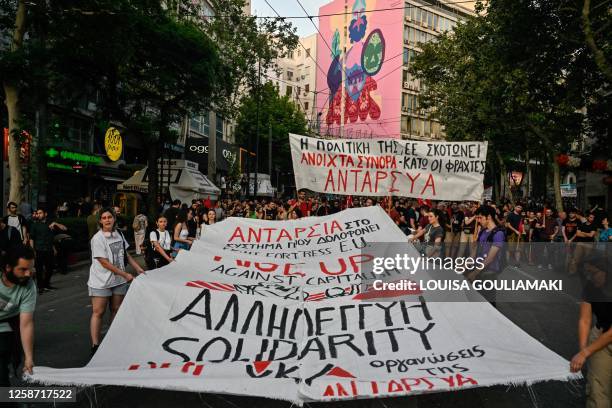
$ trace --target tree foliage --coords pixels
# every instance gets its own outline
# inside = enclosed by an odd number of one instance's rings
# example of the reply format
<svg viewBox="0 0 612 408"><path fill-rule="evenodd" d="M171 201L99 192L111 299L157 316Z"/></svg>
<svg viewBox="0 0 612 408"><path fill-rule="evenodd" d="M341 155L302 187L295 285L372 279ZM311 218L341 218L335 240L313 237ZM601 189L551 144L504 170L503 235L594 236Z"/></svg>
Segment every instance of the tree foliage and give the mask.
<svg viewBox="0 0 612 408"><path fill-rule="evenodd" d="M583 110L592 98L587 83L593 80L593 60L587 49L580 24L581 6L569 0L558 2L542 2L531 0L492 0L485 11L482 3L478 3L479 16L458 25L453 33L442 35L436 43L423 44L423 50L411 68L412 73L422 80L424 87L421 97L422 106L433 110L446 129L447 137L452 140L487 140L492 155L503 169L510 159L527 155L553 163L556 154L569 150L572 141L577 140L584 134L588 122ZM556 204L560 206L560 193Z"/></svg>
<svg viewBox="0 0 612 408"><path fill-rule="evenodd" d="M249 92L257 81L258 64L263 71L271 66L276 57L295 47L298 39L289 23L278 19L258 21L255 17L243 15L244 0L213 0L214 16L201 7L203 3L184 0L161 2L157 0L55 0L33 3L17 0L0 0L0 40L6 41L0 45L0 73L5 83L9 82L16 95L30 94L33 98L12 98L13 116L19 116L15 123L32 116L38 102L36 96L46 103L46 96L51 94L54 103L69 108L77 101L97 96L96 119L102 123L118 123L126 129L126 133L140 138L147 149L149 172L149 208L153 212L157 187L156 162L163 142L173 142L177 135L172 129L187 115L198 115L212 108L228 117L237 112L235 100L240 93ZM15 23L19 4L26 9L24 28L27 32L23 46L11 48L12 33L17 32Z"/></svg>
<svg viewBox="0 0 612 408"><path fill-rule="evenodd" d="M307 121L303 112L286 96L280 96L277 87L270 82L261 85L260 91L244 97L241 103L237 119L236 132L237 142L242 145L251 147L250 151L255 151L255 144L257 129L257 108L259 96L259 132L260 136L259 153L259 168L262 173L267 173L269 132L271 127L273 163L283 169L291 169L292 165L289 142L288 133L305 134L307 130ZM252 165L250 171L255 170Z"/></svg>

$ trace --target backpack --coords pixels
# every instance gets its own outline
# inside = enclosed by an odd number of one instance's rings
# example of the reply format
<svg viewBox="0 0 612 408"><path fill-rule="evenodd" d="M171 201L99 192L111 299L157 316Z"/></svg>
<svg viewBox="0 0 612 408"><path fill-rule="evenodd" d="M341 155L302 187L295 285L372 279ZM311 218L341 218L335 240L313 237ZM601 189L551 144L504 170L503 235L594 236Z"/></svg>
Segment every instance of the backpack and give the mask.
<svg viewBox="0 0 612 408"><path fill-rule="evenodd" d="M24 232L24 227L28 228L28 222L24 216L20 214L17 214L18 221L19 225L18 227L12 227L14 228L18 231L22 239L25 237ZM3 221L8 227L8 223L9 215L8 215L6 216L5 216ZM9 241L10 239L10 231L9 233Z"/></svg>
<svg viewBox="0 0 612 408"><path fill-rule="evenodd" d="M146 265L150 269L155 269L156 267L155 261L156 253L154 248L152 245L150 238L150 232L155 232L156 237L159 242L160 236L159 231L155 228L145 234L145 238L143 243L144 249L144 257Z"/></svg>
<svg viewBox="0 0 612 408"><path fill-rule="evenodd" d="M496 256L497 258L495 262L499 265L499 269L496 273L501 273L505 269L507 265L507 258L506 254L507 250L507 243L506 232L504 228L496 226L487 237L486 242L492 244L494 237L498 232L502 232L504 239L504 244L499 250ZM478 242L480 242L480 237L485 232L483 228L478 235Z"/></svg>
<svg viewBox="0 0 612 408"><path fill-rule="evenodd" d="M124 255L123 259L124 267L124 271L127 271L127 267L128 261L127 259L128 255L126 245L126 240L123 233L122 234L121 230L117 229L116 231L117 231L119 235L122 239L122 244Z"/></svg>

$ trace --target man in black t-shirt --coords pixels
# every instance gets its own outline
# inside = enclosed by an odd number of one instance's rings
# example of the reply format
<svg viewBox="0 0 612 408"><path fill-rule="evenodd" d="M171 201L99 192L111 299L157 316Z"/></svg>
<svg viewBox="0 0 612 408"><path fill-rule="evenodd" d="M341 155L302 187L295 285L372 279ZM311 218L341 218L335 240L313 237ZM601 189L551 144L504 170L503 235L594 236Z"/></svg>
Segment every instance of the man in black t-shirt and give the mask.
<svg viewBox="0 0 612 408"><path fill-rule="evenodd" d="M330 208L328 203L328 199L326 197L322 197L320 206L317 208L316 212L316 216L325 216L330 214Z"/></svg>
<svg viewBox="0 0 612 408"><path fill-rule="evenodd" d="M277 218L278 210L276 202L272 201L270 203L265 206L264 207L264 215L266 220L276 220Z"/></svg>
<svg viewBox="0 0 612 408"><path fill-rule="evenodd" d="M407 212L406 203L404 199L400 199L400 200L396 202L395 209L399 214L401 216L405 217L407 221Z"/></svg>
<svg viewBox="0 0 612 408"><path fill-rule="evenodd" d="M172 203L171 207L169 208L164 212L164 216L167 220L168 225L167 228L168 231L173 231L174 226L176 222L176 218L179 212L181 205L181 201L177 199L175 199Z"/></svg>
<svg viewBox="0 0 612 408"><path fill-rule="evenodd" d="M585 222L583 223L578 222L577 228L573 239L577 243L572 257L570 261L570 266L569 270L570 274L575 274L578 270L582 271L584 266L582 263L590 254L594 246L595 237L597 232L596 228L594 224L595 217L593 214L589 214Z"/></svg>
<svg viewBox="0 0 612 408"><path fill-rule="evenodd" d="M585 222L581 224L579 224L577 228L575 242L594 242L597 230L595 223L594 225L595 219L595 214L589 214Z"/></svg>
<svg viewBox="0 0 612 408"><path fill-rule="evenodd" d="M570 209L568 217L563 221L562 234L563 234L564 242L569 243L574 241L579 221L577 218L575 209Z"/></svg>
<svg viewBox="0 0 612 408"><path fill-rule="evenodd" d="M513 211L508 214L506 218L506 233L508 245L508 250L509 254L515 253L514 254L513 258L517 265L520 260L520 250L519 246L521 234L521 225L523 222L523 218L522 213L523 209L521 204L516 204Z"/></svg>
<svg viewBox="0 0 612 408"><path fill-rule="evenodd" d="M520 226L523 221L522 210L522 206L519 204L517 204L512 212L509 213L506 219L507 237L508 242L515 242L519 241L520 235Z"/></svg>
<svg viewBox="0 0 612 408"><path fill-rule="evenodd" d="M450 257L456 257L459 250L459 244L461 236L463 223L465 216L464 212L465 208L464 204L457 205L456 203L453 203L451 207L451 216L450 220L451 230L451 234Z"/></svg>
<svg viewBox="0 0 612 408"><path fill-rule="evenodd" d="M476 237L475 233L476 225L476 212L478 208L478 203L471 203L469 209L465 205L463 208L463 214L462 229L461 233L459 250L457 256L464 257L467 249L468 251L468 255L471 251L471 247Z"/></svg>
<svg viewBox="0 0 612 408"><path fill-rule="evenodd" d="M408 226L416 231L418 227L417 220L417 212L415 208L416 203L414 202L410 202L407 209L406 220L408 224Z"/></svg>
<svg viewBox="0 0 612 408"><path fill-rule="evenodd" d="M15 228L6 224L3 218L0 218L0 257L3 258L9 251L13 251L24 245L20 237L19 231Z"/></svg>

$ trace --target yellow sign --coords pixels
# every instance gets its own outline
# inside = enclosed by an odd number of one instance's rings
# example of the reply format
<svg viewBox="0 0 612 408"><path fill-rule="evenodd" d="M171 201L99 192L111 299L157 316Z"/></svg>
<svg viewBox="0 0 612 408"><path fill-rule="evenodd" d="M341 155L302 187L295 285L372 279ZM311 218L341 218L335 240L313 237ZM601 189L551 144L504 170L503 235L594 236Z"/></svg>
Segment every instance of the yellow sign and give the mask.
<svg viewBox="0 0 612 408"><path fill-rule="evenodd" d="M122 151L122 138L118 130L113 127L111 127L106 131L104 144L106 153L108 157L111 161L117 161L121 157Z"/></svg>

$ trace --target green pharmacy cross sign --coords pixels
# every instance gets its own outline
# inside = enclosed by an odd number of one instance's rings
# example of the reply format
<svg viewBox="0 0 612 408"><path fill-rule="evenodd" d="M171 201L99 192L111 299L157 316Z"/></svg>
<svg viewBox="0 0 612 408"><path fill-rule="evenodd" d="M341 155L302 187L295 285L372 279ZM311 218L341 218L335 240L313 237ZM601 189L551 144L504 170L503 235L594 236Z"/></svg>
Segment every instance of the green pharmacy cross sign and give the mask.
<svg viewBox="0 0 612 408"><path fill-rule="evenodd" d="M78 162L80 164L101 164L103 161L102 157L95 155L64 150L58 150L50 146L45 152L47 157L53 159L61 159L74 162Z"/></svg>

